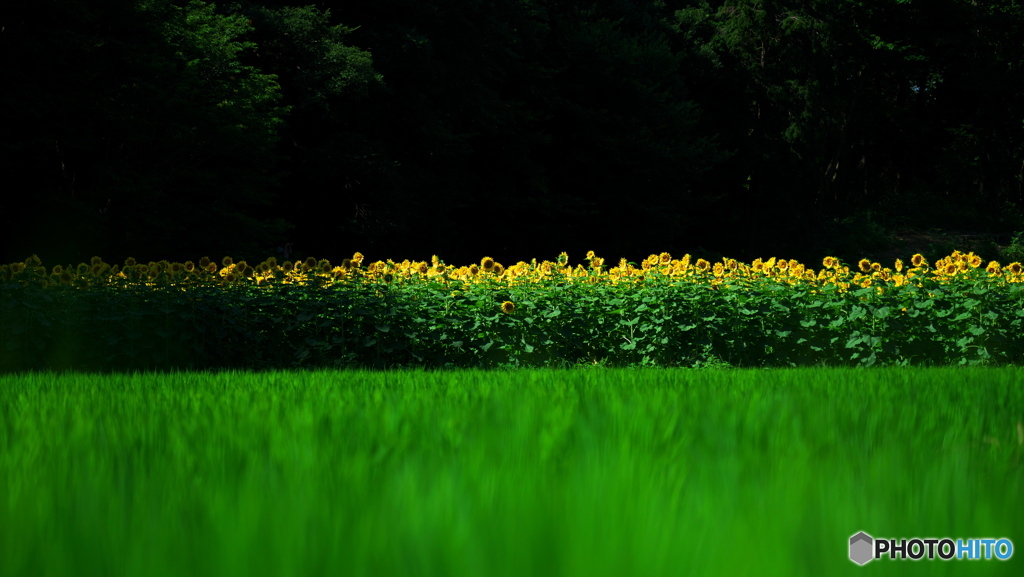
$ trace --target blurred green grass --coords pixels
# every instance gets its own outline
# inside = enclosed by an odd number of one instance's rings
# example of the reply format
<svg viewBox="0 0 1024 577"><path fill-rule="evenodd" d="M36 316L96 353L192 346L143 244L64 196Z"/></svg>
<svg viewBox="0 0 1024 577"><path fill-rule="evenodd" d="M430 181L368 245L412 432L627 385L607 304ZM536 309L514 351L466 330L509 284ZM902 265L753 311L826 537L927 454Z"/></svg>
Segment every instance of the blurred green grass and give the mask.
<svg viewBox="0 0 1024 577"><path fill-rule="evenodd" d="M1006 537L1024 544L1024 451L1016 429L1024 417L1024 369L963 369L609 370L537 371L189 373L110 375L42 373L0 376L0 575L64 576L259 575L277 576L327 574L386 576L664 575L1023 574L1019 552L1009 561L875 561L861 568L847 560L847 538L861 530L878 537Z"/></svg>

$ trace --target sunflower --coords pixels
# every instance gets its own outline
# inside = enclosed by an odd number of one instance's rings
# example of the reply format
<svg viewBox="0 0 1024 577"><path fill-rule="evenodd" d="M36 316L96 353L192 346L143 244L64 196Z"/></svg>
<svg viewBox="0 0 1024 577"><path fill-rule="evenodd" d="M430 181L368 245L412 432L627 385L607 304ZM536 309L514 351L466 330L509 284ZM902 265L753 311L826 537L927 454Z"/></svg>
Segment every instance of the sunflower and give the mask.
<svg viewBox="0 0 1024 577"><path fill-rule="evenodd" d="M511 314L515 309L515 304L510 301L504 301L501 306L502 312L506 314Z"/></svg>
<svg viewBox="0 0 1024 577"><path fill-rule="evenodd" d="M481 259L480 266L481 269L486 272L490 272L494 269L495 263L494 259L490 257L485 256L485 257Z"/></svg>
<svg viewBox="0 0 1024 577"><path fill-rule="evenodd" d="M998 274L1002 270L999 262L995 261L991 261L986 268L986 272L990 274Z"/></svg>
<svg viewBox="0 0 1024 577"><path fill-rule="evenodd" d="M359 252L355 252L351 260L357 267L361 265L361 264L364 259L364 255Z"/></svg>
<svg viewBox="0 0 1024 577"><path fill-rule="evenodd" d="M596 257L594 250L591 250L586 253L585 260L590 260Z"/></svg>
<svg viewBox="0 0 1024 577"><path fill-rule="evenodd" d="M133 267L137 264L136 259L132 257L128 257L125 261L125 266L132 267Z"/></svg>
<svg viewBox="0 0 1024 577"><path fill-rule="evenodd" d="M948 263L945 268L944 271L946 275L952 275L956 273L958 269L958 265L953 263Z"/></svg>
<svg viewBox="0 0 1024 577"><path fill-rule="evenodd" d="M696 261L696 268L701 272L706 272L710 267L710 262L702 258L701 258Z"/></svg>
<svg viewBox="0 0 1024 577"><path fill-rule="evenodd" d="M317 266L316 267L319 272L324 273L329 273L332 268L331 264L328 259L324 259L317 262Z"/></svg>
<svg viewBox="0 0 1024 577"><path fill-rule="evenodd" d="M231 266L233 263L233 259L229 256L225 256L222 260L222 266L225 267Z"/></svg>
<svg viewBox="0 0 1024 577"><path fill-rule="evenodd" d="M208 262L205 268L206 271L210 273L216 273L217 271L217 267L216 263L212 262Z"/></svg>
<svg viewBox="0 0 1024 577"><path fill-rule="evenodd" d="M979 268L983 262L980 256L971 253L968 257L968 263L971 268Z"/></svg>
<svg viewBox="0 0 1024 577"><path fill-rule="evenodd" d="M665 265L670 264L672 260L671 254L667 252L663 252L658 256L660 264Z"/></svg>
<svg viewBox="0 0 1024 577"><path fill-rule="evenodd" d="M194 262L189 260L184 263L184 269L188 272L192 272L195 270L196 266Z"/></svg>
<svg viewBox="0 0 1024 577"><path fill-rule="evenodd" d="M561 266L567 266L569 258L566 252L561 252L558 256L556 260L557 264Z"/></svg>
<svg viewBox="0 0 1024 577"><path fill-rule="evenodd" d="M416 268L417 272L424 275L428 273L429 269L428 263L424 262L420 262Z"/></svg>
<svg viewBox="0 0 1024 577"><path fill-rule="evenodd" d="M1024 267L1018 262L1014 262L1009 265L1008 268L1011 273L1016 275L1020 274Z"/></svg>
<svg viewBox="0 0 1024 577"><path fill-rule="evenodd" d="M919 253L914 254L911 260L912 267L919 268L925 266L927 262L923 256Z"/></svg>
<svg viewBox="0 0 1024 577"><path fill-rule="evenodd" d="M469 267L469 274L473 276L475 276L479 273L480 269L479 269L478 265L474 264Z"/></svg>
<svg viewBox="0 0 1024 577"><path fill-rule="evenodd" d="M897 259L895 262L894 267L897 273L902 272L904 265L903 261L901 259Z"/></svg>
<svg viewBox="0 0 1024 577"><path fill-rule="evenodd" d="M52 274L54 275L58 275L59 276L63 271L63 267L60 265L55 265L52 270Z"/></svg>
<svg viewBox="0 0 1024 577"><path fill-rule="evenodd" d="M862 259L858 262L858 266L861 272L866 273L871 270L871 262L867 259Z"/></svg>

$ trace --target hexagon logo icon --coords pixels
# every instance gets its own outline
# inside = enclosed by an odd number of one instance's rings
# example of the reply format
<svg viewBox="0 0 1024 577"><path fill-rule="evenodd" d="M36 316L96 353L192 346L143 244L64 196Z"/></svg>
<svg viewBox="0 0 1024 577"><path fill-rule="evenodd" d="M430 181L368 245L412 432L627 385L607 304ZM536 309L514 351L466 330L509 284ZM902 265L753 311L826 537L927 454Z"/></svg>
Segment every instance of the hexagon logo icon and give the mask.
<svg viewBox="0 0 1024 577"><path fill-rule="evenodd" d="M873 538L862 531L850 537L849 544L849 556L850 560L857 564L862 566L872 560L873 556Z"/></svg>

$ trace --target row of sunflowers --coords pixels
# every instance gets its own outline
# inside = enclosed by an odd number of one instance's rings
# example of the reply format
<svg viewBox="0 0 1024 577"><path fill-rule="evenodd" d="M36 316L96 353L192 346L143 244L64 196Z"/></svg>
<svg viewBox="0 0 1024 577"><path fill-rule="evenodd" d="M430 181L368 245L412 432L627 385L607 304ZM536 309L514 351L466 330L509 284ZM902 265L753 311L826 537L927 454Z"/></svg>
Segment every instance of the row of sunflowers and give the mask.
<svg viewBox="0 0 1024 577"><path fill-rule="evenodd" d="M705 284L712 288L739 287L763 280L823 288L829 286L845 291L859 287L896 287L928 281L947 282L982 279L994 284L1024 282L1024 268L1018 261L1005 266L995 261L985 264L977 254L956 252L931 264L921 254L915 254L907 264L897 259L891 268L864 258L853 268L832 257L825 257L817 270L796 261L775 258L757 259L749 264L729 258L713 263L701 258L695 260L688 254L678 259L666 252L650 255L638 264L621 258L613 267L592 252L587 253L584 264L571 265L567 254L563 252L553 261L520 262L506 267L488 256L469 266L449 266L435 256L429 261L368 261L358 252L336 265L323 259L278 262L274 256L255 265L224 256L219 265L206 256L197 262L140 262L130 257L121 265L110 265L98 257L72 267L57 265L47 269L35 254L23 262L0 265L0 280L40 283L44 286L97 286L127 284L160 285L171 284L187 288L189 284L252 285L303 283L314 282L320 284L437 282L455 286L482 283L504 286L517 286L549 282L641 285L666 281Z"/></svg>

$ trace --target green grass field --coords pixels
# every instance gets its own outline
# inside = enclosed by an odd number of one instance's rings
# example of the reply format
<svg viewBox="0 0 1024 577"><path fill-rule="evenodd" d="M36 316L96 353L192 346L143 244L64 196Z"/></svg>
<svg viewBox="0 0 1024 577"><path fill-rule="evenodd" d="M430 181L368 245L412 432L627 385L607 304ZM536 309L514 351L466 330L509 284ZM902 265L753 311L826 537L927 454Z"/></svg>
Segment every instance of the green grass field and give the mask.
<svg viewBox="0 0 1024 577"><path fill-rule="evenodd" d="M153 375L29 374L0 376L0 576L262 576L336 575L399 576L891 575L1024 575L1024 550L1007 561L874 561L861 568L848 560L847 539L861 529L877 537L1007 537L1024 547L1024 369L593 370L547 371L180 373Z"/></svg>

